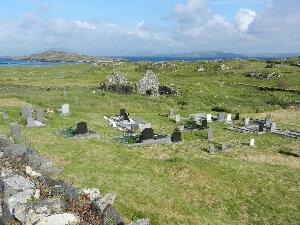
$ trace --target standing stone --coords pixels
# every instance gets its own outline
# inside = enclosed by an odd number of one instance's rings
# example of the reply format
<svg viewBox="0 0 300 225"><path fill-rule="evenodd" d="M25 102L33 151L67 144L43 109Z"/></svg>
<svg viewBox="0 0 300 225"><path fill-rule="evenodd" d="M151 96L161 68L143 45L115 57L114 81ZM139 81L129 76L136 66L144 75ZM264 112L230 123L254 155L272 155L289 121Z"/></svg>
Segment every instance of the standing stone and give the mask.
<svg viewBox="0 0 300 225"><path fill-rule="evenodd" d="M145 128L142 132L142 141L147 140L154 139L154 130L151 128Z"/></svg>
<svg viewBox="0 0 300 225"><path fill-rule="evenodd" d="M208 140L211 141L213 140L213 128L211 127L209 127L208 132Z"/></svg>
<svg viewBox="0 0 300 225"><path fill-rule="evenodd" d="M126 116L126 112L125 109L120 109L120 111L119 116L124 117Z"/></svg>
<svg viewBox="0 0 300 225"><path fill-rule="evenodd" d="M11 125L11 134L13 138L21 138L22 134L21 126L19 124L15 123L14 123L12 124Z"/></svg>
<svg viewBox="0 0 300 225"><path fill-rule="evenodd" d="M36 113L37 116L37 120L41 122L42 123L44 123L45 119L44 114L44 110L42 109L38 109Z"/></svg>
<svg viewBox="0 0 300 225"><path fill-rule="evenodd" d="M241 114L237 113L235 115L235 120L240 120L240 115Z"/></svg>
<svg viewBox="0 0 300 225"><path fill-rule="evenodd" d="M182 140L182 136L180 131L174 131L171 138L172 142L181 142Z"/></svg>
<svg viewBox="0 0 300 225"><path fill-rule="evenodd" d="M225 122L225 114L226 113L222 112L218 114L218 121L221 122Z"/></svg>
<svg viewBox="0 0 300 225"><path fill-rule="evenodd" d="M271 132L275 132L277 129L277 127L276 122L272 122L271 125Z"/></svg>
<svg viewBox="0 0 300 225"><path fill-rule="evenodd" d="M202 122L202 127L201 125L202 129L207 129L208 127L208 123L207 119L203 119Z"/></svg>
<svg viewBox="0 0 300 225"><path fill-rule="evenodd" d="M176 124L180 124L181 121L180 114L176 114L175 120L176 122Z"/></svg>
<svg viewBox="0 0 300 225"><path fill-rule="evenodd" d="M68 115L70 113L69 104L63 104L62 106L61 113L65 115Z"/></svg>
<svg viewBox="0 0 300 225"><path fill-rule="evenodd" d="M24 106L22 108L22 117L25 118L32 118L32 107L28 105Z"/></svg>
<svg viewBox="0 0 300 225"><path fill-rule="evenodd" d="M246 127L248 127L250 123L250 119L246 117L245 116L244 125Z"/></svg>
<svg viewBox="0 0 300 225"><path fill-rule="evenodd" d="M212 115L211 114L207 114L206 117L207 121L210 122L212 121Z"/></svg>
<svg viewBox="0 0 300 225"><path fill-rule="evenodd" d="M5 121L9 121L10 117L9 119L9 116L7 112L3 112L3 120Z"/></svg>
<svg viewBox="0 0 300 225"><path fill-rule="evenodd" d="M270 114L266 116L265 121L266 127L269 128L271 127L271 115Z"/></svg>
<svg viewBox="0 0 300 225"><path fill-rule="evenodd" d="M250 147L254 147L255 145L255 139L251 139L250 142L249 146L250 144Z"/></svg>
<svg viewBox="0 0 300 225"><path fill-rule="evenodd" d="M85 122L81 122L77 124L77 131L76 129L77 133L78 134L87 134L88 132L87 123Z"/></svg>
<svg viewBox="0 0 300 225"><path fill-rule="evenodd" d="M34 119L32 118L27 118L27 127L31 128L32 127L36 127L36 124Z"/></svg>

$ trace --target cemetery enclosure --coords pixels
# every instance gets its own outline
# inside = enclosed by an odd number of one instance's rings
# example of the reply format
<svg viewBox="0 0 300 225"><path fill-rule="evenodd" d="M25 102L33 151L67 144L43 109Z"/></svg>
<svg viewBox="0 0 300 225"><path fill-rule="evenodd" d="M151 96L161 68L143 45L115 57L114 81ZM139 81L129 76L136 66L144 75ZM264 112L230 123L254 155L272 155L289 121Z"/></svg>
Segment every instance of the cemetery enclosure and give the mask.
<svg viewBox="0 0 300 225"><path fill-rule="evenodd" d="M138 94L126 95L99 91L98 86L114 68L128 74L129 82L138 82L144 73L139 71L135 63L126 63L120 66L106 66L95 71L88 65L35 68L0 68L0 112L7 111L11 120L19 120L21 105L31 104L34 108L57 109L66 103L70 104L71 115L65 117L57 114L46 114L46 126L34 129L23 127L22 131L23 141L40 151L41 154L50 158L57 164L64 167L63 177L72 182L78 187L97 187L106 192L115 191L117 195L115 206L120 213L128 221L135 218L150 217L153 224L265 224L269 223L280 224L296 224L299 220L299 158L278 153L281 151L292 152L299 150L300 141L270 133L259 136L253 133L237 133L225 129L225 124L213 123L213 134L215 141L231 145L230 151L224 153L208 154L207 130L184 132L182 136L184 142L174 145L145 146L129 147L114 141L112 137L121 136L121 132L109 126L102 116L114 114L123 108L146 122L150 122L155 131L162 133L171 133L174 127L174 122L157 114L167 112L172 108L175 114L180 114L183 118L192 113L206 112L218 115L213 110L220 108L224 111L234 114L239 111L241 120L245 117L264 118L269 112L279 127L300 129L300 116L299 109L289 109L288 104L300 98L297 93L272 92L262 91L249 87L239 87L230 84L236 82L269 86L276 86L280 80L261 80L242 76L246 71L261 70L265 67L265 62L229 61L225 63L233 69L226 71L218 70L215 62L206 66L212 68L205 72L198 73L196 63L177 63L178 71L158 69L154 71L161 83L168 85L172 84L181 91L179 96L163 96L152 98ZM87 122L88 128L100 134L100 139L77 140L64 138L56 132L60 129L72 127L82 121ZM284 75L279 78L288 83L289 88L300 88L299 69L288 65L281 65L276 71ZM9 133L9 123L0 120L0 132ZM255 148L246 145L253 137L255 141Z"/></svg>

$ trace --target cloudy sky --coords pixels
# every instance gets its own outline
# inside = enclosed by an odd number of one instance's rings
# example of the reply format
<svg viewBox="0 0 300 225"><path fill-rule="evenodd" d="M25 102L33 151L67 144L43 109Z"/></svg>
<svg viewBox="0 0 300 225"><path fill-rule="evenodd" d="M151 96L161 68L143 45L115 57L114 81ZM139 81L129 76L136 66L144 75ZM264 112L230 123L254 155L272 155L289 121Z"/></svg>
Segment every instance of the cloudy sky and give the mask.
<svg viewBox="0 0 300 225"><path fill-rule="evenodd" d="M240 53L300 53L300 0L62 0L3 0L0 6L0 55L13 55L33 53L55 48L71 50L77 52L96 55L129 55L151 53L176 53L213 50Z"/></svg>

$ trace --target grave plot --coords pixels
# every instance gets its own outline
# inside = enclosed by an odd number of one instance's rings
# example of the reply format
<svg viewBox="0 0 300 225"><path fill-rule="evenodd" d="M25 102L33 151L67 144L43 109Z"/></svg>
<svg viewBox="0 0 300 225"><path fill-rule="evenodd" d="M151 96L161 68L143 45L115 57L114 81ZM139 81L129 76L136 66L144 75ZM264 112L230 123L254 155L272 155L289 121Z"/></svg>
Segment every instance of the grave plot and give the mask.
<svg viewBox="0 0 300 225"><path fill-rule="evenodd" d="M42 109L38 109L34 111L32 107L28 105L29 106L23 106L22 109L22 118L27 121L26 122L27 127L31 128L36 127L40 127L45 126L45 111ZM35 117L33 117L33 113L35 113Z"/></svg>
<svg viewBox="0 0 300 225"><path fill-rule="evenodd" d="M143 145L162 144L167 144L181 142L182 140L181 132L176 130L177 131L174 131L172 135L158 134L154 133L154 130L151 128L146 128L139 134L126 134L119 138L117 138L117 142L124 143L132 145Z"/></svg>
<svg viewBox="0 0 300 225"><path fill-rule="evenodd" d="M151 126L151 124L142 122L141 119L137 118L131 118L129 114L130 113L127 113L125 109L120 109L120 110L119 114L114 116L110 117L105 116L104 119L106 119L112 127L116 128L124 132L129 133L136 133L136 132L144 130L146 128L150 128Z"/></svg>
<svg viewBox="0 0 300 225"><path fill-rule="evenodd" d="M72 127L61 131L60 134L66 138L92 138L99 139L100 137L101 136L97 133L91 130L89 130L86 122L79 122L76 127L77 128L72 128Z"/></svg>

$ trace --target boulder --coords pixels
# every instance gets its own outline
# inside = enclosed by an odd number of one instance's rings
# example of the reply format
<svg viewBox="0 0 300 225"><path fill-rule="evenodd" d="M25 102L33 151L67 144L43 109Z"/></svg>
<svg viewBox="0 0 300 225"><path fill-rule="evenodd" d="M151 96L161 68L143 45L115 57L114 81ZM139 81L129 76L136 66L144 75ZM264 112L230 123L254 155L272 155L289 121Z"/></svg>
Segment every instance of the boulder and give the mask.
<svg viewBox="0 0 300 225"><path fill-rule="evenodd" d="M100 212L103 213L106 208L109 204L112 205L113 205L116 195L115 193L107 193L105 196L97 198L94 200L92 206L95 210Z"/></svg>
<svg viewBox="0 0 300 225"><path fill-rule="evenodd" d="M4 157L9 157L7 156L14 157L20 157L27 152L27 147L25 145L21 144L12 144L7 146L3 148L2 147L3 154L4 152Z"/></svg>
<svg viewBox="0 0 300 225"><path fill-rule="evenodd" d="M11 140L6 136L1 134L0 135L0 149L4 147L6 147L12 144Z"/></svg>
<svg viewBox="0 0 300 225"><path fill-rule="evenodd" d="M69 213L63 213L61 214L57 214L42 218L36 225L76 225L80 223L80 219L76 215Z"/></svg>

